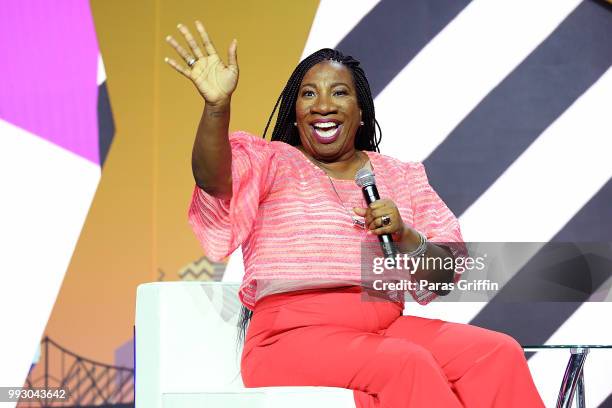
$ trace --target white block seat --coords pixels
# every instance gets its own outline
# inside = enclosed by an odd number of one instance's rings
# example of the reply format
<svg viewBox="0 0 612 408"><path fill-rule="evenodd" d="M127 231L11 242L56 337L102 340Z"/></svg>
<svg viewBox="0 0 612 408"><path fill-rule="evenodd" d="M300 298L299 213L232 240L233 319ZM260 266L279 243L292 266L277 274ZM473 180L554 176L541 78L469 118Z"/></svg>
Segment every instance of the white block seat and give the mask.
<svg viewBox="0 0 612 408"><path fill-rule="evenodd" d="M142 284L137 289L135 334L135 403L137 408L216 408L288 408L355 408L353 390L330 387L270 387L244 388L240 374L240 359L242 348L237 346L237 324L241 305L237 294L239 285L235 283L213 282L180 282L157 282Z"/></svg>

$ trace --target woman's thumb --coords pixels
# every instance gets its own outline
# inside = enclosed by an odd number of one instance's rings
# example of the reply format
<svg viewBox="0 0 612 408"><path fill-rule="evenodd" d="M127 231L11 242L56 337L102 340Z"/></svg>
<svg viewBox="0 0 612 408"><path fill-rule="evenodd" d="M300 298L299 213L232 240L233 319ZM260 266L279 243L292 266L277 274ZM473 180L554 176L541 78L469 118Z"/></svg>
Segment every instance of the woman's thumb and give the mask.
<svg viewBox="0 0 612 408"><path fill-rule="evenodd" d="M228 60L229 66L233 67L238 68L237 53L237 39L233 39L231 43L230 44L228 51Z"/></svg>

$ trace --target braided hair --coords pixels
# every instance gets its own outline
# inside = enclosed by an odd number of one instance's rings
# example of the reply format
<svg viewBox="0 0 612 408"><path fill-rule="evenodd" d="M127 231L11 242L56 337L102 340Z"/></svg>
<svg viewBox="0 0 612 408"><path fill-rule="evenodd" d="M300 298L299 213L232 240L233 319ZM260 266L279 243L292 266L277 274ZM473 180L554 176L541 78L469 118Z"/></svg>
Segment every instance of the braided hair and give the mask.
<svg viewBox="0 0 612 408"><path fill-rule="evenodd" d="M369 85L364 71L360 66L360 62L351 56L346 56L336 49L324 48L313 53L300 62L294 70L279 97L268 120L263 133L264 138L275 113L280 104L277 120L274 127L271 140L284 142L294 146L301 145L298 130L293 124L296 120L296 102L300 86L305 75L314 65L327 60L340 62L350 70L356 90L358 104L362 112L362 120L365 124L359 127L355 139L355 146L356 150L374 151L379 152L379 146L382 136L382 132L376 119L373 100ZM244 339L247 327L252 316L252 311L242 305L238 325L238 347ZM378 136L375 132L378 127Z"/></svg>
<svg viewBox="0 0 612 408"><path fill-rule="evenodd" d="M314 65L327 60L340 62L350 70L357 93L357 100L362 113L363 126L360 126L355 138L355 146L356 150L378 151L382 133L376 120L373 100L369 85L364 71L360 66L360 62L351 56L346 56L337 50L326 48L317 51L302 60L294 70L279 97L269 118L263 133L264 138L274 115L280 103L277 120L273 130L271 140L284 142L294 146L301 145L298 130L293 124L296 120L296 102L300 86L305 75ZM379 129L377 138L375 125Z"/></svg>

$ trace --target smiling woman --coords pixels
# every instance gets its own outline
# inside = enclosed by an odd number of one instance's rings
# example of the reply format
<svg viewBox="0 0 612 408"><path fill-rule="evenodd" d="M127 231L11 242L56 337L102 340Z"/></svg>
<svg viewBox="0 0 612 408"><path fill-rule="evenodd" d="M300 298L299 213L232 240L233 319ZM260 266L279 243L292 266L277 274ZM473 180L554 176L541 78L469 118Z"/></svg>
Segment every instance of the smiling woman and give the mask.
<svg viewBox="0 0 612 408"><path fill-rule="evenodd" d="M278 105L282 101L272 139L298 146L304 143L303 135L311 134L309 127L314 121L328 119L339 124L344 124L334 114L341 115L347 119L358 120L351 129L346 129L345 133L354 143L357 150L377 151L380 140L380 131L377 139L375 130L376 122L372 97L365 74L358 61L351 57L342 55L338 50L322 49L305 58L295 69L281 94L264 130L264 136ZM308 122L308 114L312 123ZM334 112L337 108L341 112Z"/></svg>
<svg viewBox="0 0 612 408"><path fill-rule="evenodd" d="M278 106L279 111L270 142L245 132L229 132L230 102L239 78L235 39L230 46L227 66L221 61L201 22L196 23L204 48L203 51L184 25L178 25L190 48L189 52L169 36L168 41L187 65L167 59L169 64L192 81L206 102L193 147L192 166L195 184L188 217L209 258L222 260L242 244L246 272L238 294L243 304L243 330L250 319L241 360L241 376L246 387L289 385L333 386L353 389L357 407L543 407L533 382L521 348L515 340L504 334L467 325L403 315L404 299L393 298L382 301L361 278L361 244L377 244L377 235L390 234L402 253L414 257L418 252L435 259L466 256L457 219L429 185L423 164L402 162L379 153L380 129L377 138L374 104L366 76L356 59L331 49L320 49L298 64L281 93L266 126L265 135ZM439 286L455 282L461 276L446 268L433 266L411 271L410 279ZM380 198L367 206L360 188L353 182L356 172L366 166L377 173ZM425 304L448 291L430 290L426 288L406 290L418 303Z"/></svg>

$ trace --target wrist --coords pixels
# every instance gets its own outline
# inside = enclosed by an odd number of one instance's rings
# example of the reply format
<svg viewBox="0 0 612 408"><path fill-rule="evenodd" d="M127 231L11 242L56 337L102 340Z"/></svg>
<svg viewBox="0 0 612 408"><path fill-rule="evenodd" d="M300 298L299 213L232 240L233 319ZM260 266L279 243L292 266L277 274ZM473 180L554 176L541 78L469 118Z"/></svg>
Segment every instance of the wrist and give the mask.
<svg viewBox="0 0 612 408"><path fill-rule="evenodd" d="M212 112L219 113L223 113L229 111L229 110L231 103L231 96L227 97L214 102L210 102L205 100L205 109L206 109Z"/></svg>
<svg viewBox="0 0 612 408"><path fill-rule="evenodd" d="M404 225L399 232L399 236L401 248L402 252L411 252L415 250L419 245L421 240L420 236L417 231L404 224Z"/></svg>
<svg viewBox="0 0 612 408"><path fill-rule="evenodd" d="M428 246L428 242L426 236L412 228L408 228L407 234L409 234L402 243L400 250L402 253L406 254L411 257L416 257L421 256L427 252Z"/></svg>

